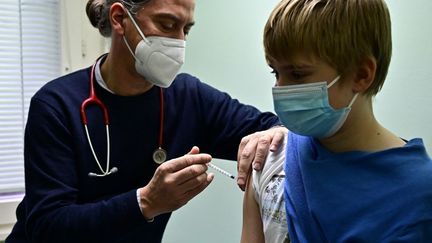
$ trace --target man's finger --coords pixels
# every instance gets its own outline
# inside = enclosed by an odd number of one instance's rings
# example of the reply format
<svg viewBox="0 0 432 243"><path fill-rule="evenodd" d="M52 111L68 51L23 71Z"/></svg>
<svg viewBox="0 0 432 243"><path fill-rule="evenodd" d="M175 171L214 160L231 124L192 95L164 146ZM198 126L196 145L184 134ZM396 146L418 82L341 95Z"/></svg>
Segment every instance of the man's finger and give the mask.
<svg viewBox="0 0 432 243"><path fill-rule="evenodd" d="M248 136L247 136L243 138L242 139L239 146L237 156L237 161L240 161L242 153L245 147L249 141L249 139L251 135L250 135Z"/></svg>
<svg viewBox="0 0 432 243"><path fill-rule="evenodd" d="M187 153L190 154L199 154L200 150L197 146L193 146L192 149Z"/></svg>
<svg viewBox="0 0 432 243"><path fill-rule="evenodd" d="M265 160L268 153L271 142L271 137L267 135L263 135L265 136L260 137L258 141L258 143L255 154L254 159L252 165L255 170L261 170Z"/></svg>
<svg viewBox="0 0 432 243"><path fill-rule="evenodd" d="M252 162L254 158L256 148L258 141L258 137L253 137L255 138L250 139L241 152L237 167L238 167L238 171L237 182L238 186L244 191L245 187L247 173L252 164Z"/></svg>
<svg viewBox="0 0 432 243"><path fill-rule="evenodd" d="M184 156L170 160L161 165L159 168L168 172L173 173L183 169L191 165L198 164L204 164L209 163L212 159L212 157L208 154L189 154Z"/></svg>
<svg viewBox="0 0 432 243"><path fill-rule="evenodd" d="M270 146L270 151L274 152L279 149L279 148L283 142L284 138L288 131L286 128L278 128L275 132L273 139Z"/></svg>
<svg viewBox="0 0 432 243"><path fill-rule="evenodd" d="M202 175L205 174L208 168L207 165L198 164L194 164L176 172L171 175L173 180L176 182L176 185L181 185L185 183L190 180L193 180Z"/></svg>
<svg viewBox="0 0 432 243"><path fill-rule="evenodd" d="M199 175L189 179L190 180L184 181L180 186L179 184L178 190L185 192L192 190L198 187L204 183L204 184L209 182L207 180L208 175L205 173L203 173Z"/></svg>
<svg viewBox="0 0 432 243"><path fill-rule="evenodd" d="M207 174L207 182L201 184L200 186L193 189L185 193L185 199L186 197L188 201L200 193L205 189L206 189L209 184L213 181L214 176L213 174L209 174L208 176Z"/></svg>

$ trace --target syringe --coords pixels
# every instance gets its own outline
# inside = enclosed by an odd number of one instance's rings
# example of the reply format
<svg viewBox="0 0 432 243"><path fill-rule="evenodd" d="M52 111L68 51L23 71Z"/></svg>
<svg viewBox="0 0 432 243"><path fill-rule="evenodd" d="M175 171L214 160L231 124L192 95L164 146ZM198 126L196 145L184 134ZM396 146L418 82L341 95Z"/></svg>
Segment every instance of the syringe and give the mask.
<svg viewBox="0 0 432 243"><path fill-rule="evenodd" d="M224 175L232 179L235 179L235 176L224 170L214 165L215 164L208 163L207 165L212 168Z"/></svg>

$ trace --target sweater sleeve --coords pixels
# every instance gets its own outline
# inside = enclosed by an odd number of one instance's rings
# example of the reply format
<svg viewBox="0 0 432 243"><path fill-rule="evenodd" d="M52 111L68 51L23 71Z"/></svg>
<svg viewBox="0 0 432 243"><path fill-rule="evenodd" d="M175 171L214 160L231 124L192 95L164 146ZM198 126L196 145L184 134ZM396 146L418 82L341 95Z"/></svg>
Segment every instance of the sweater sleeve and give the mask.
<svg viewBox="0 0 432 243"><path fill-rule="evenodd" d="M79 175L76 161L77 157L71 133L65 118L48 104L34 98L31 103L25 134L25 145L26 217L25 224L27 236L31 242L102 242L110 238L114 232L118 235L141 223L145 223L138 205L136 195L136 189L131 190L117 195L113 195L90 203L80 203L79 198Z"/></svg>
<svg viewBox="0 0 432 243"><path fill-rule="evenodd" d="M432 238L432 220L431 218L418 222L406 227L406 228L402 230L402 233L401 233L393 239L383 239L383 242L404 242L408 243L409 242L429 242Z"/></svg>
<svg viewBox="0 0 432 243"><path fill-rule="evenodd" d="M237 160L237 150L242 138L248 135L258 131L266 130L276 125L282 124L276 115L270 112L262 112L253 106L244 104L233 98L229 95L201 82L199 89L199 96L203 118L205 122L204 128L205 140L205 144L204 148L209 151L214 156L222 159Z"/></svg>

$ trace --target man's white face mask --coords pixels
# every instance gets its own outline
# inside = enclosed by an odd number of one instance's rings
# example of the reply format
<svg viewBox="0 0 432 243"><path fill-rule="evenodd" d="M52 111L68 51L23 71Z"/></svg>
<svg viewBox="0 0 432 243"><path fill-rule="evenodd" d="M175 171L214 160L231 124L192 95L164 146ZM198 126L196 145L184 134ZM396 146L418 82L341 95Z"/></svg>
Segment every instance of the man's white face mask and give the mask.
<svg viewBox="0 0 432 243"><path fill-rule="evenodd" d="M136 47L135 52L133 52L124 35L123 38L129 50L135 59L135 68L137 72L147 80L153 84L160 87L166 88L170 86L184 63L186 42L184 40L157 36L145 37L131 13L126 8L126 11L132 21L132 22L142 38Z"/></svg>

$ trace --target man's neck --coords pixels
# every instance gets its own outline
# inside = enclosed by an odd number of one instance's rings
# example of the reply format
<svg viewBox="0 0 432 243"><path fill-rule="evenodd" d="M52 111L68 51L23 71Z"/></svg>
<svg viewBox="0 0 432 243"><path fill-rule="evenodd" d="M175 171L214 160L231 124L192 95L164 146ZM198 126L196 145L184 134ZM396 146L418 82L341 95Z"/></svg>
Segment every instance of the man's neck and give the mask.
<svg viewBox="0 0 432 243"><path fill-rule="evenodd" d="M136 72L135 67L134 59L125 57L119 58L115 58L116 54L109 53L106 59L101 66L101 73L102 77L106 84L108 88L118 95L125 96L134 96L142 94L146 92L152 88L154 84L152 84L146 80Z"/></svg>

